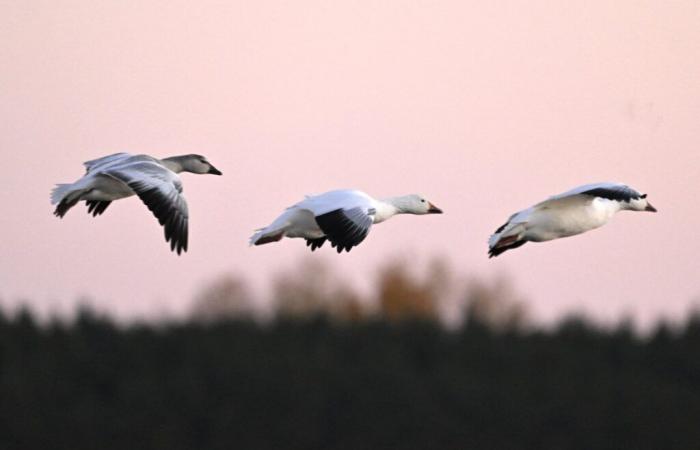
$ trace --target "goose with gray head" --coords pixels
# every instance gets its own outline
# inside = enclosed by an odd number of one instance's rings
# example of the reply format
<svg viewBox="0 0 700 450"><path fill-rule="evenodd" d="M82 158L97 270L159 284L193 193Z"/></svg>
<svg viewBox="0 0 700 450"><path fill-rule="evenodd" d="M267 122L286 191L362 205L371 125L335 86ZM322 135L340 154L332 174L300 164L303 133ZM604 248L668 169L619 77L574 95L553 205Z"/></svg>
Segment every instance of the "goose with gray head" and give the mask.
<svg viewBox="0 0 700 450"><path fill-rule="evenodd" d="M441 210L420 195L408 195L377 200L358 190L335 190L318 195L310 196L288 208L268 226L258 230L250 239L250 245L260 245L278 241L285 237L292 238L303 238L312 251L320 247L328 240L339 254L344 250L348 252L366 238L372 225L380 223L398 214L441 214Z"/></svg>
<svg viewBox="0 0 700 450"><path fill-rule="evenodd" d="M512 215L507 222L498 228L489 240L489 257L495 257L506 251L517 248L528 242L541 242L576 235L603 226L620 210L657 212L649 202L646 195L622 183L605 182L583 185L561 194L553 196L546 200Z"/></svg>
<svg viewBox="0 0 700 450"><path fill-rule="evenodd" d="M187 204L182 193L182 184L178 174L182 172L222 175L204 156L192 154L159 159L146 155L133 155L126 153L117 153L108 156L85 162L86 173L74 183L56 185L51 195L51 203L57 205L54 214L61 218L80 201L85 201L88 208L88 213L94 216L101 215L113 201L132 196L137 195L153 213L164 228L166 242L170 242L171 250L180 253L187 250L188 242L188 213Z"/></svg>

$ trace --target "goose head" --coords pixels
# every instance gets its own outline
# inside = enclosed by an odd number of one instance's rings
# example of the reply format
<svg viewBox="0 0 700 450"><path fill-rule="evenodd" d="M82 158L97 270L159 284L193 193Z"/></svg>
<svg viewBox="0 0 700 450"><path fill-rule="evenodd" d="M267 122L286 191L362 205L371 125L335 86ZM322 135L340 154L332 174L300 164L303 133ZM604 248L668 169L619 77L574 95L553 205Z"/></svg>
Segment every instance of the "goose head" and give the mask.
<svg viewBox="0 0 700 450"><path fill-rule="evenodd" d="M194 154L190 154L186 155L178 156L163 159L165 160L179 165L180 171L198 174L205 174L222 175L222 173L211 164L205 156Z"/></svg>
<svg viewBox="0 0 700 450"><path fill-rule="evenodd" d="M402 213L419 215L430 214L442 214L443 211L425 198L424 196L416 194L394 198L393 205Z"/></svg>
<svg viewBox="0 0 700 450"><path fill-rule="evenodd" d="M651 205L647 199L647 194L642 194L639 198L630 200L629 205L626 209L637 211L657 212L657 209Z"/></svg>

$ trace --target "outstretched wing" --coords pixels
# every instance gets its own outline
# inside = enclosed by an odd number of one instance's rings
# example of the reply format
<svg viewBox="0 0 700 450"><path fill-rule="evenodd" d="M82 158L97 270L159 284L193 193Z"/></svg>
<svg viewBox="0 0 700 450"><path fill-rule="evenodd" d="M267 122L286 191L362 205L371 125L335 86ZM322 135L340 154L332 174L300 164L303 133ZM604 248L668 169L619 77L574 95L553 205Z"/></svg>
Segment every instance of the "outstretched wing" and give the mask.
<svg viewBox="0 0 700 450"><path fill-rule="evenodd" d="M366 237L373 222L371 215L372 211L366 208L358 207L347 209L338 209L316 216L315 220L330 242L332 246L336 248L339 254L344 250L349 251L355 246L361 243Z"/></svg>
<svg viewBox="0 0 700 450"><path fill-rule="evenodd" d="M642 198L642 194L626 185L618 184L620 185L604 185L592 187L581 192L582 195L586 195L603 198L610 200L630 202L632 200L636 200Z"/></svg>
<svg viewBox="0 0 700 450"><path fill-rule="evenodd" d="M155 162L147 161L140 161L133 164L120 167L114 170L110 170L105 173L126 183L141 199L164 227L165 239L170 243L171 249L179 254L183 251L187 251L188 239L188 207L182 192L182 184L177 174L166 169Z"/></svg>
<svg viewBox="0 0 700 450"><path fill-rule="evenodd" d="M121 152L119 153L115 153L110 155L95 159L84 162L83 164L85 167L87 172L93 171L99 167L103 167L110 164L123 160L131 156L129 153Z"/></svg>
<svg viewBox="0 0 700 450"><path fill-rule="evenodd" d="M563 209L576 208L591 204L597 198L621 202L623 201L628 202L634 199L644 198L644 196L635 190L624 184L618 183L607 182L605 183L599 183L583 185L566 192L551 197L535 205L534 208L538 210L545 209Z"/></svg>
<svg viewBox="0 0 700 450"><path fill-rule="evenodd" d="M558 195L551 197L543 203L552 200L558 200L573 197L579 195L585 195L591 197L595 197L604 198L609 200L622 201L630 201L634 199L643 198L641 193L630 187L622 183L610 182L603 182L584 185L580 186Z"/></svg>

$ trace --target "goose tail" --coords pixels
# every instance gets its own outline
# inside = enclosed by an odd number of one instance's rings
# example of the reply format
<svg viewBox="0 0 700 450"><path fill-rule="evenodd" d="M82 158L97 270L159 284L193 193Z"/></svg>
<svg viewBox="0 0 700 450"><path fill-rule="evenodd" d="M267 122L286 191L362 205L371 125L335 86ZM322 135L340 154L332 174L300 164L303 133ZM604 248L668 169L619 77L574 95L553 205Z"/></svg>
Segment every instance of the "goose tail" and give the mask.
<svg viewBox="0 0 700 450"><path fill-rule="evenodd" d="M268 227L256 230L255 234L250 238L249 243L250 246L256 245L261 245L281 240L284 236L285 230L283 229L274 229L270 230Z"/></svg>
<svg viewBox="0 0 700 450"><path fill-rule="evenodd" d="M51 194L51 204L57 204L54 215L62 219L69 209L70 209L77 204L80 199L82 194L87 191L84 189L76 189L74 184L57 184Z"/></svg>
<svg viewBox="0 0 700 450"><path fill-rule="evenodd" d="M488 244L489 248L488 253L490 258L496 257L506 251L517 248L523 245L527 242L522 236L522 232L526 230L522 223L513 224L509 222L498 228L495 233L490 236Z"/></svg>
<svg viewBox="0 0 700 450"><path fill-rule="evenodd" d="M72 184L57 184L52 191L50 197L52 205L59 203L68 193L71 190Z"/></svg>

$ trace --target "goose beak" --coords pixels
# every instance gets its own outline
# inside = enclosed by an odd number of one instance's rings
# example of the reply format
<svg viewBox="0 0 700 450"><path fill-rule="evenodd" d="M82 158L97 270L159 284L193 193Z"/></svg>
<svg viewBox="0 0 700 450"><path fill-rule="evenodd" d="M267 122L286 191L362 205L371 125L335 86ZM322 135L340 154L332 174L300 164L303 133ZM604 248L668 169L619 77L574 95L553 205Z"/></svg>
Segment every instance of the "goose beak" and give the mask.
<svg viewBox="0 0 700 450"><path fill-rule="evenodd" d="M428 202L429 209L428 210L428 214L442 214L443 212L441 209L432 204L433 203Z"/></svg>
<svg viewBox="0 0 700 450"><path fill-rule="evenodd" d="M645 209L645 211L653 212L657 212L657 209L650 204L648 203Z"/></svg>
<svg viewBox="0 0 700 450"><path fill-rule="evenodd" d="M210 168L208 172L206 173L210 174L217 175L222 175L222 172L221 172L213 166L211 165L210 164Z"/></svg>

